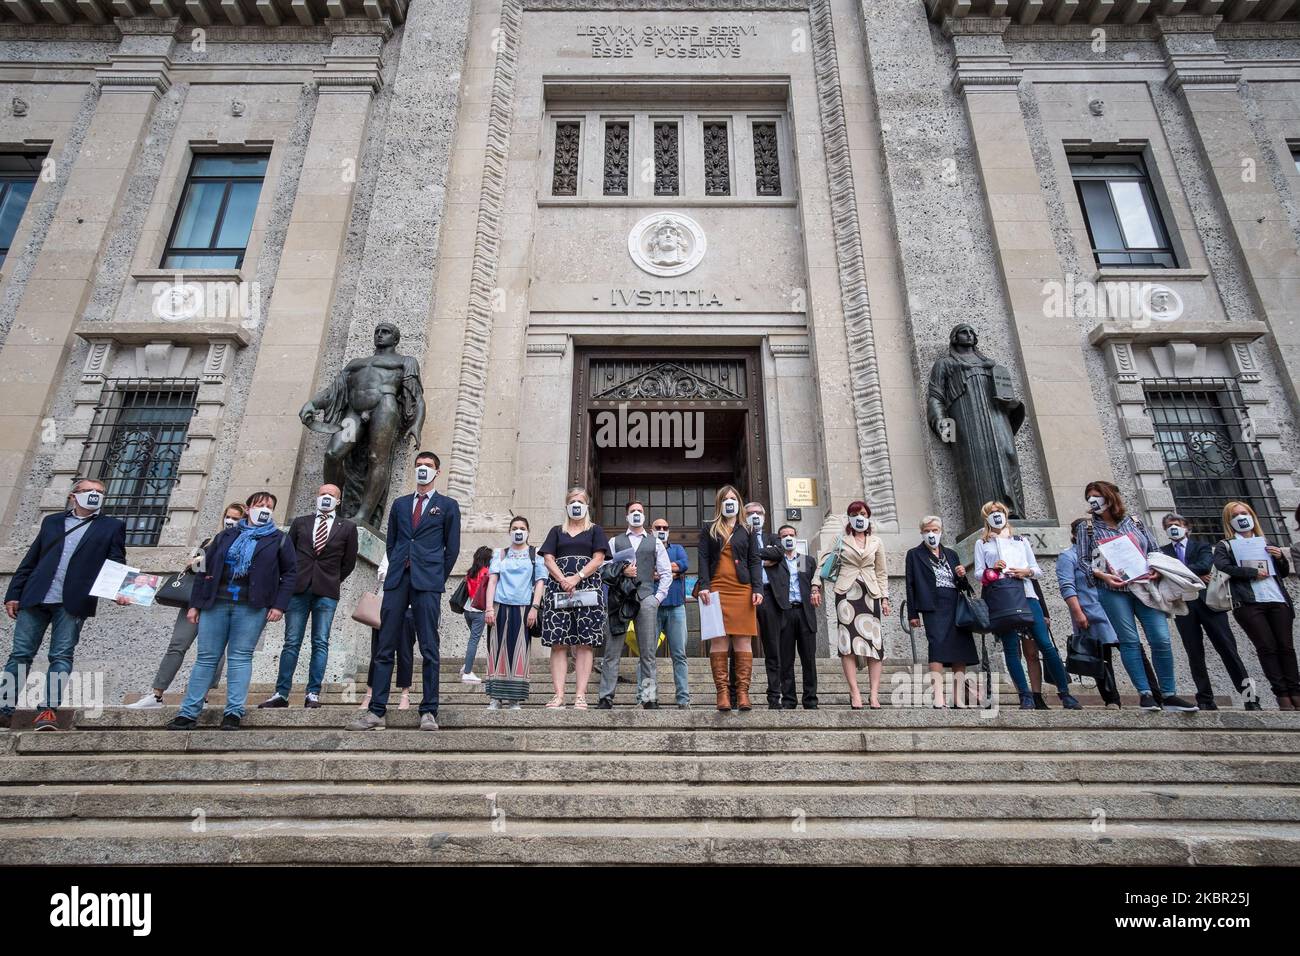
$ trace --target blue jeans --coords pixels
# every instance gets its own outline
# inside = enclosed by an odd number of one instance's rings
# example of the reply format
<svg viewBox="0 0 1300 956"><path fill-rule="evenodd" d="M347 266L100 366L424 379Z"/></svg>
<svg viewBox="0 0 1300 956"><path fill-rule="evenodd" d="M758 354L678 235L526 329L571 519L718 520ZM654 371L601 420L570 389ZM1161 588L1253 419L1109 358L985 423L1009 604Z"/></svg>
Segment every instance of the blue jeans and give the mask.
<svg viewBox="0 0 1300 956"><path fill-rule="evenodd" d="M1038 646L1050 680L1056 685L1060 694L1067 694L1069 690L1069 677L1049 632L1040 601L1030 597L1027 602L1034 618L1034 623L1030 635ZM1020 645L1021 631L999 636L1009 674L1019 693L1031 693L1031 688L1023 668Z"/></svg>
<svg viewBox="0 0 1300 956"><path fill-rule="evenodd" d="M23 686L19 679L19 667L24 670L21 678L25 679L47 629L51 627L51 638L48 653L44 706L53 708L58 706L61 691L73 666L74 653L85 619L72 616L66 612L61 604L40 604L20 610L15 624L12 651L3 669L11 675L14 699L0 701L0 714L12 714Z"/></svg>
<svg viewBox="0 0 1300 956"><path fill-rule="evenodd" d="M1111 590L1100 586L1098 594L1107 616L1118 637L1121 660L1135 688L1141 694L1152 693L1143 663L1138 627L1139 621L1151 651L1151 661L1159 682L1161 695L1168 697L1176 693L1175 670L1167 618L1165 614L1144 604L1129 592Z"/></svg>
<svg viewBox="0 0 1300 956"><path fill-rule="evenodd" d="M485 612L471 612L467 610L465 616L469 629L469 635L464 663L460 673L465 674L472 672L478 646L485 627Z"/></svg>
<svg viewBox="0 0 1300 956"><path fill-rule="evenodd" d="M275 693L286 699L290 693L309 614L311 618L311 652L306 693L316 695L320 693L328 658L330 631L338 600L303 592L292 597L284 616L285 636Z"/></svg>
<svg viewBox="0 0 1300 956"><path fill-rule="evenodd" d="M211 608L199 611L197 653L179 715L193 719L198 717L211 684L214 670L222 652L226 653L227 697L224 714L243 717L251 677L253 653L266 622L267 609L219 599Z"/></svg>
<svg viewBox="0 0 1300 956"><path fill-rule="evenodd" d="M675 607L659 607L657 619L658 630L665 634L672 662L677 704L690 704L689 677L686 652L687 624L685 606L679 605Z"/></svg>

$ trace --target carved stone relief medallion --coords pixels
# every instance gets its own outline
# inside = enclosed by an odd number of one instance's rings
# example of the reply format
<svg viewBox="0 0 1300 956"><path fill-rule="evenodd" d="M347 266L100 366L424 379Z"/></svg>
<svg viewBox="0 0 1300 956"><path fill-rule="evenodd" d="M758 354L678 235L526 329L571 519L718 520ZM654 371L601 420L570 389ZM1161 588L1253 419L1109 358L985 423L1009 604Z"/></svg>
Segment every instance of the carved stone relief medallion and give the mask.
<svg viewBox="0 0 1300 956"><path fill-rule="evenodd" d="M706 250L706 240L702 228L690 217L677 213L657 213L641 219L629 232L628 243L629 253L638 267L651 275L666 277L678 276L693 270L702 259Z"/></svg>

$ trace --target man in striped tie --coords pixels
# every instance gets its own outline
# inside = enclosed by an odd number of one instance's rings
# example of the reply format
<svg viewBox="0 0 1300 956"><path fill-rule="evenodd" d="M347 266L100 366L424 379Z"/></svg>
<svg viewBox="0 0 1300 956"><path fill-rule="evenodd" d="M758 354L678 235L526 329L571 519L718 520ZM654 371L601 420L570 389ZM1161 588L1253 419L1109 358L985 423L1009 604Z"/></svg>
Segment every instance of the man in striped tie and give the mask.
<svg viewBox="0 0 1300 956"><path fill-rule="evenodd" d="M294 518L288 533L297 551L298 569L295 592L284 615L285 636L275 693L258 708L287 707L309 614L312 626L312 644L305 702L307 708L320 707L319 698L328 656L329 637L342 583L355 569L358 547L358 532L355 523L336 515L341 490L331 483L319 487L314 513Z"/></svg>

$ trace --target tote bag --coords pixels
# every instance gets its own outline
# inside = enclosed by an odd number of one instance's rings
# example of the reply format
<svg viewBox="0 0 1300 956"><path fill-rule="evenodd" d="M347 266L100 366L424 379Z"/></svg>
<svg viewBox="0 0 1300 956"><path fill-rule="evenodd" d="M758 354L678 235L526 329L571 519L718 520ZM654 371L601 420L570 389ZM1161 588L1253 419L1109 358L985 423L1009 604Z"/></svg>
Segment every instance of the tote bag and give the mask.
<svg viewBox="0 0 1300 956"><path fill-rule="evenodd" d="M992 633L1000 635L1010 632L1030 629L1035 621L1028 604L1028 599L1024 589L1024 582L1018 578L1003 576L983 586L982 597L989 610L989 629Z"/></svg>
<svg viewBox="0 0 1300 956"><path fill-rule="evenodd" d="M366 592L362 594L352 615L353 620L377 630L381 625L381 614L382 596L380 591Z"/></svg>

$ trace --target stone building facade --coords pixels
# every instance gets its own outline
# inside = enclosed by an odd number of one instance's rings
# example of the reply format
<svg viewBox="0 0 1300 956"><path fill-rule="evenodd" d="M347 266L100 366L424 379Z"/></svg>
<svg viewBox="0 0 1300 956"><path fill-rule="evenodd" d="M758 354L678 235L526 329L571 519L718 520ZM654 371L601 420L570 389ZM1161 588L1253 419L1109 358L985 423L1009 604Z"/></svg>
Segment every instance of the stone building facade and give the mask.
<svg viewBox="0 0 1300 956"><path fill-rule="evenodd" d="M403 352L420 357L429 414L420 445L442 454L444 486L465 513L461 571L477 545L501 545L510 514L528 515L539 542L574 483L593 489L600 521L615 527L629 494L670 518L688 548L720 482L734 481L778 523L789 516L812 548L829 545L850 499L866 498L898 576L922 515L941 514L953 538L967 538L973 518L957 494L952 452L925 420L928 372L958 322L970 322L1028 410L1017 440L1028 530L1049 572L1091 478L1114 479L1148 524L1178 508L1211 534L1216 501L1247 497L1277 537L1299 502L1295 413L1300 400L1300 3L1284 0L6 0L0 8L0 151L15 198L30 190L0 269L0 574L11 574L42 516L60 508L74 475L110 476L110 506L131 517L133 565L173 569L217 526L224 505L265 487L279 496L281 522L309 508L321 478L322 438L303 429L297 409L351 357L368 353L375 323L395 323ZM107 671L110 701L146 685L174 613L107 607L84 632L78 666ZM329 678L349 678L368 654L367 633L340 615ZM639 412L671 431L668 449L631 437ZM377 538L343 603L373 585ZM263 677L275 668L279 631L270 627L257 663ZM410 448L396 461L393 495L410 486ZM459 619L445 616L444 648L464 646ZM896 620L888 628L891 652L909 654Z"/></svg>

